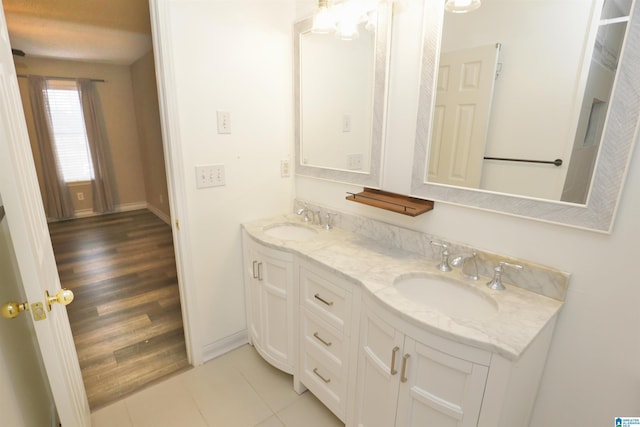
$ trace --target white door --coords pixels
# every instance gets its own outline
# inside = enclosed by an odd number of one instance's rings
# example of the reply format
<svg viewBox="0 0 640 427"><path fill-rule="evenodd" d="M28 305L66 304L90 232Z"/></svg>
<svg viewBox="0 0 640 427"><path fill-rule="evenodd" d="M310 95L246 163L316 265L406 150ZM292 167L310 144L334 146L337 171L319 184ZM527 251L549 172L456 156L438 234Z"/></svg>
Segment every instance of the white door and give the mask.
<svg viewBox="0 0 640 427"><path fill-rule="evenodd" d="M391 427L395 425L396 410L399 385L400 368L404 335L371 312L365 312L362 316L358 365L358 384L356 418L356 426L361 427Z"/></svg>
<svg viewBox="0 0 640 427"><path fill-rule="evenodd" d="M19 427L50 426L56 417L55 406L38 348L32 321L28 316L24 315L11 320L0 318L0 385L0 411L3 426ZM4 219L4 208L0 208L0 302L22 302L26 299L17 267L10 234ZM0 194L0 207L2 202Z"/></svg>
<svg viewBox="0 0 640 427"><path fill-rule="evenodd" d="M260 306L262 314L262 345L264 350L269 356L269 361L278 368L288 373L293 373L294 359L293 332L293 283L294 279L293 262L293 257L289 254L260 247L257 251L259 261L258 270L258 279L261 290Z"/></svg>
<svg viewBox="0 0 640 427"><path fill-rule="evenodd" d="M429 160L429 181L440 183L477 188L480 184L485 147L499 51L499 44L442 53L440 59L432 136L431 150Z"/></svg>
<svg viewBox="0 0 640 427"><path fill-rule="evenodd" d="M3 12L0 7L0 189L5 207L7 224L12 238L15 255L27 300L32 311L21 313L32 317L40 312L47 316L44 320L34 321L36 336L61 422L64 427L90 426L90 412L75 348L65 307L55 303L51 311L47 310L44 295L45 291L54 294L61 288L44 213L20 98L15 70ZM37 306L38 302L44 306L40 310Z"/></svg>
<svg viewBox="0 0 640 427"><path fill-rule="evenodd" d="M418 342L406 336L404 344L403 364L401 370L401 384L399 393L396 425L404 427L421 427L426 426L449 427L473 427L477 425L483 398L488 368L441 352Z"/></svg>

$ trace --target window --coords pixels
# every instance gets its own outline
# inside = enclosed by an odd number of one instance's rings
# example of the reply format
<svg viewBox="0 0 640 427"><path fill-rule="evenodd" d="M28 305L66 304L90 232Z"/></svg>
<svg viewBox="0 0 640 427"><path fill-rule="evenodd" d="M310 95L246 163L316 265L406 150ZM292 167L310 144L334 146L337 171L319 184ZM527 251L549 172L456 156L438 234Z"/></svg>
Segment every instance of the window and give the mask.
<svg viewBox="0 0 640 427"><path fill-rule="evenodd" d="M93 169L80 99L76 82L63 80L47 80L46 96L52 125L53 141L55 153L62 170L62 178L66 183L93 180Z"/></svg>

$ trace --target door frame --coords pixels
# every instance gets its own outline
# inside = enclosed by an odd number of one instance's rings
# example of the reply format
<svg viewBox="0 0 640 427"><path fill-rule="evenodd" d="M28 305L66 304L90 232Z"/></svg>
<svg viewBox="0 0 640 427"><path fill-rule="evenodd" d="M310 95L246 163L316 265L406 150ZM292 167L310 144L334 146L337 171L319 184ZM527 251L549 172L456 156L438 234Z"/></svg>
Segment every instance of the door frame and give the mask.
<svg viewBox="0 0 640 427"><path fill-rule="evenodd" d="M179 289L182 306L183 324L188 361L195 367L204 363L204 354L198 319L198 306L196 292L193 286L196 282L191 253L190 224L187 205L182 152L182 142L179 121L176 83L171 46L171 30L168 0L149 0L149 4L159 108L171 219Z"/></svg>
<svg viewBox="0 0 640 427"><path fill-rule="evenodd" d="M172 68L171 38L168 11L169 3L165 0L150 0L150 18L153 30L152 35L155 52L155 66L158 83L158 93L169 198L172 219L171 223L173 236L181 304L186 347L189 363L196 366L203 363L203 349L197 325L198 318L196 294L195 289L189 288L186 284L194 284L194 271L190 259L189 221L186 206L186 196L182 164L181 143L178 123L175 81ZM87 397L83 385L74 386L73 375L66 371L49 372L47 374L49 380L70 386L70 393ZM82 413L88 413L88 405L84 408L76 408L71 401L64 403L63 411L67 414L67 419L75 423L84 422ZM24 121L24 113L19 102L14 102L10 109ZM14 68L8 78L14 80L15 92L19 99L17 88L17 77ZM6 21L3 11L0 9L0 28L6 28ZM54 345L56 337L50 335L45 338L50 345ZM30 165L22 165L27 169L31 169L35 178L33 159ZM59 289L59 278L56 271L54 281ZM44 222L44 211L39 204L41 218ZM20 151L30 150L30 147L16 147ZM20 195L12 194L6 199L14 199ZM58 357L65 358L70 355L58 353ZM39 194L39 188L36 184L34 190ZM49 240L48 250L53 251ZM77 355L74 351L75 360L77 365ZM11 94L4 95L11 98Z"/></svg>

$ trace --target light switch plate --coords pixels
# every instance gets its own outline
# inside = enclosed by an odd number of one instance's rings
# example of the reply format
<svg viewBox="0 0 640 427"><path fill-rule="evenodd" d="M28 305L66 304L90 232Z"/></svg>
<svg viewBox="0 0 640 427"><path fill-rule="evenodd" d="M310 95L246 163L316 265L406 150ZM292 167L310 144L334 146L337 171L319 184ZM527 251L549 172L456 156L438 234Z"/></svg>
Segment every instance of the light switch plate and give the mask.
<svg viewBox="0 0 640 427"><path fill-rule="evenodd" d="M217 111L217 128L218 134L231 134L230 112L224 111Z"/></svg>
<svg viewBox="0 0 640 427"><path fill-rule="evenodd" d="M212 165L196 166L196 188L200 189L205 188L219 186L223 186L226 184L225 177L225 172L224 165L220 164Z"/></svg>

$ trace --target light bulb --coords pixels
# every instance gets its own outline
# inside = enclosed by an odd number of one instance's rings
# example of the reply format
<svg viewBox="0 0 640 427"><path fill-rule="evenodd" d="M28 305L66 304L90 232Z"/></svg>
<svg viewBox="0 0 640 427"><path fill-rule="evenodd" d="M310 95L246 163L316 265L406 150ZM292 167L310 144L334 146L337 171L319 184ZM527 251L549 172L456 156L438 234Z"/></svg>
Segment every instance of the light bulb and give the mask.
<svg viewBox="0 0 640 427"><path fill-rule="evenodd" d="M447 0L445 3L445 10L449 12L456 13L466 13L478 9L481 5L481 0Z"/></svg>
<svg viewBox="0 0 640 427"><path fill-rule="evenodd" d="M358 22L354 20L347 19L343 19L338 25L337 31L336 35L342 40L353 40L359 38L358 26Z"/></svg>
<svg viewBox="0 0 640 427"><path fill-rule="evenodd" d="M332 13L329 9L327 0L319 0L319 9L315 14L313 18L313 23L311 31L313 33L322 34L326 34L336 30L336 22L335 18Z"/></svg>

